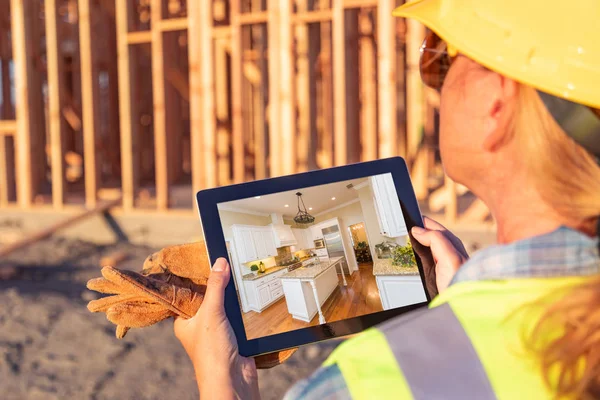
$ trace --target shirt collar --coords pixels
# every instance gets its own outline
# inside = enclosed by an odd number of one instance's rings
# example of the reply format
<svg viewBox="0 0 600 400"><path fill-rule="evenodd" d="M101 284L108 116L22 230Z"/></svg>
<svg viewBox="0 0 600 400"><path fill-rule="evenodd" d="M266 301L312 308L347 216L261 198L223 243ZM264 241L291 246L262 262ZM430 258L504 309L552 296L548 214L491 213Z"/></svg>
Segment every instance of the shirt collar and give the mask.
<svg viewBox="0 0 600 400"><path fill-rule="evenodd" d="M599 237L591 238L573 229L563 226L552 232L503 245L495 245L479 251L464 264L460 268L453 278L451 284L463 281L534 277L551 277L600 274L600 261L598 245Z"/></svg>

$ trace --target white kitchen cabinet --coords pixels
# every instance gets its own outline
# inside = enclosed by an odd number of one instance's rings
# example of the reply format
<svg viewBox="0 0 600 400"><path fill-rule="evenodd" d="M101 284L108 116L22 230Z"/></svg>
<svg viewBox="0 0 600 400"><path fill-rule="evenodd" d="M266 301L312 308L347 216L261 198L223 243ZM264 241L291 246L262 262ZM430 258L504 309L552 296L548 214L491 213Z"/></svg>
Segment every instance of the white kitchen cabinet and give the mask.
<svg viewBox="0 0 600 400"><path fill-rule="evenodd" d="M252 235L254 243L256 250L256 255L257 259L263 259L268 257L268 254L265 241L264 241L261 229L252 229Z"/></svg>
<svg viewBox="0 0 600 400"><path fill-rule="evenodd" d="M280 277L289 271L286 268L266 276L250 281L244 280L244 286L248 303L249 309L259 313L276 301L280 299L284 294L281 279Z"/></svg>
<svg viewBox="0 0 600 400"><path fill-rule="evenodd" d="M241 263L246 263L252 261L258 260L258 255L254 240L252 229L248 227L241 227L237 229L233 228L234 235L234 239L236 243L236 247L238 250L238 255Z"/></svg>
<svg viewBox="0 0 600 400"><path fill-rule="evenodd" d="M292 227L292 231L297 242L295 246L296 250L301 250L305 248L306 248L306 244L305 237L303 233L303 229L293 228Z"/></svg>
<svg viewBox="0 0 600 400"><path fill-rule="evenodd" d="M305 240L307 244L306 249L314 249L315 245L314 244L312 233L310 229L311 228L309 228L302 230L305 232L303 232L305 236Z"/></svg>
<svg viewBox="0 0 600 400"><path fill-rule="evenodd" d="M314 248L314 243L312 238L312 234L310 228L306 229L292 228L292 232L293 232L297 242L295 246L297 250L301 250L310 249Z"/></svg>
<svg viewBox="0 0 600 400"><path fill-rule="evenodd" d="M257 226L233 225L232 229L240 263L246 263L278 255L274 240L272 230L269 226Z"/></svg>
<svg viewBox="0 0 600 400"><path fill-rule="evenodd" d="M261 308L270 303L271 299L271 293L268 285L265 285L261 287L258 287L258 291L259 307Z"/></svg>
<svg viewBox="0 0 600 400"><path fill-rule="evenodd" d="M387 310L424 302L426 301L426 297L420 276L387 276L376 276L376 281L379 291L383 309Z"/></svg>
<svg viewBox="0 0 600 400"><path fill-rule="evenodd" d="M265 244L267 257L272 257L277 255L277 247L276 247L273 233L271 229L267 227L266 227L261 230L262 240L263 240Z"/></svg>
<svg viewBox="0 0 600 400"><path fill-rule="evenodd" d="M312 226L311 226L310 230L311 230L313 242L315 240L323 239L323 235L320 224Z"/></svg>
<svg viewBox="0 0 600 400"><path fill-rule="evenodd" d="M395 189L392 174L384 174L370 177L374 204L380 228L380 234L391 238L408 235L407 230L399 200Z"/></svg>

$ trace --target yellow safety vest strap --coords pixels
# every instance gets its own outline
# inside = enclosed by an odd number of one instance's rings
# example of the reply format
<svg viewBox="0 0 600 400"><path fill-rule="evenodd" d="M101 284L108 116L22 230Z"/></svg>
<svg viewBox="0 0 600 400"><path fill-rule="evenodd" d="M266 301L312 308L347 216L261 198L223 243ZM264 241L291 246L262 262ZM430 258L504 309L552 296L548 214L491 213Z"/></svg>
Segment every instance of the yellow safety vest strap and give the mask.
<svg viewBox="0 0 600 400"><path fill-rule="evenodd" d="M383 324L378 328L385 336L415 400L424 399L461 399L470 398L483 400L488 399L496 399L496 396L483 365L468 336L448 303L432 309L424 309L404 318L395 319Z"/></svg>
<svg viewBox="0 0 600 400"><path fill-rule="evenodd" d="M352 339L346 341L336 348L325 362L323 366L328 366L336 363L342 374L353 399L386 399L390 398L403 399L412 399L411 393L401 372L385 337L382 332L373 328Z"/></svg>
<svg viewBox="0 0 600 400"><path fill-rule="evenodd" d="M448 303L434 309L423 309L412 312L404 317L387 322L376 329L371 329L339 346L326 361L325 365L337 364L345 380L353 399L395 398L400 399L461 399L470 398L482 400L497 398L477 354L473 347L469 338Z"/></svg>

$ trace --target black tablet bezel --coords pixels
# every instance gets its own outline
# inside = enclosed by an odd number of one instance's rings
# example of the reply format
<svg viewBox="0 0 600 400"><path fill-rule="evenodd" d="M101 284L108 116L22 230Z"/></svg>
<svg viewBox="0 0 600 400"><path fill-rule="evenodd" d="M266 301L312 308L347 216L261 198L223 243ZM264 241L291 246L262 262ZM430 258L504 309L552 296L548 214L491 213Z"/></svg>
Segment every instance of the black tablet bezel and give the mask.
<svg viewBox="0 0 600 400"><path fill-rule="evenodd" d="M393 178L408 230L415 226L423 227L422 218L405 161L400 156L384 159L359 163L274 178L260 180L228 186L202 190L195 194L211 265L220 257L229 258L217 205L226 202L332 183L390 173ZM431 300L426 285L422 262L417 253L414 252L427 301L409 306L384 311L343 320L248 340L245 331L233 277L226 288L225 299L225 311L238 341L239 353L243 356L254 356L278 351L324 340L357 333L405 312L428 304Z"/></svg>

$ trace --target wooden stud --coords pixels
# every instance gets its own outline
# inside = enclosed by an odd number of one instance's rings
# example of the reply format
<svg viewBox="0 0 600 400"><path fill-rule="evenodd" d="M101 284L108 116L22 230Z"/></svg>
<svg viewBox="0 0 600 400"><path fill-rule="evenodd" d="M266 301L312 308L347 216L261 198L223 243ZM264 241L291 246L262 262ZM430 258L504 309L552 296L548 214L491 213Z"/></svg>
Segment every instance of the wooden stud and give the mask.
<svg viewBox="0 0 600 400"><path fill-rule="evenodd" d="M188 38L190 82L190 110L201 110L201 112L190 112L191 136L192 184L194 192L201 189L213 187L217 185L216 158L216 138L214 76L213 67L213 49L212 28L213 22L211 2L189 2L188 7L188 15L189 23ZM219 74L225 74L225 71L218 71Z"/></svg>
<svg viewBox="0 0 600 400"><path fill-rule="evenodd" d="M374 26L370 11L362 9L359 14L359 21L360 37L359 42L360 64L360 97L361 101L360 120L361 161L366 161L375 160L377 156L377 99L376 76L376 62L374 34Z"/></svg>
<svg viewBox="0 0 600 400"><path fill-rule="evenodd" d="M378 63L378 95L379 145L379 157L385 158L397 155L397 150L398 142L397 138L396 103L396 85L395 30L394 28L395 20L390 11L395 7L395 1L391 0L380 0L377 10L377 41Z"/></svg>
<svg viewBox="0 0 600 400"><path fill-rule="evenodd" d="M93 28L95 22L97 10L93 9L91 0L79 0L79 33L81 68L82 102L82 113L84 148L85 192L85 200L87 208L92 208L96 205L98 189L101 185L101 174L100 159L98 153L98 138L100 134L100 104L97 53L96 47L98 43Z"/></svg>
<svg viewBox="0 0 600 400"><path fill-rule="evenodd" d="M34 55L38 53L39 37L36 30L39 28L37 4L34 0L11 0L11 20L15 74L15 82L17 131L15 136L17 197L19 205L23 208L29 208L37 191L45 170L43 112L42 96L40 75L36 69L36 59Z"/></svg>
<svg viewBox="0 0 600 400"><path fill-rule="evenodd" d="M319 168L328 168L333 166L334 157L333 152L333 136L334 132L333 121L333 81L332 58L332 23L326 22L321 24L321 51L319 56L320 60L321 80L320 84L321 92L319 108L321 109L321 128L319 134L320 137L317 162ZM325 0L320 3L326 3Z"/></svg>
<svg viewBox="0 0 600 400"><path fill-rule="evenodd" d="M243 86L242 55L242 28L240 22L241 0L232 0L230 3L231 27L231 86L232 127L233 169L233 183L240 183L244 181L245 175L245 138L243 114L243 99L242 94Z"/></svg>
<svg viewBox="0 0 600 400"><path fill-rule="evenodd" d="M150 31L139 31L135 32L130 32L126 34L126 40L128 44L137 44L150 43L152 40L152 32Z"/></svg>
<svg viewBox="0 0 600 400"><path fill-rule="evenodd" d="M65 123L61 111L64 105L64 97L63 93L64 83L64 69L63 56L59 45L61 42L58 36L58 26L59 22L57 10L57 4L56 0L46 0L44 3L45 7L47 55L48 73L48 113L51 155L52 197L53 206L58 209L62 207L64 201L66 185L64 170L64 147Z"/></svg>
<svg viewBox="0 0 600 400"><path fill-rule="evenodd" d="M490 211L487 206L481 199L477 198L461 215L460 221L461 223L468 222L484 222L490 215Z"/></svg>
<svg viewBox="0 0 600 400"><path fill-rule="evenodd" d="M278 0L268 0L267 7L269 14L269 18L267 27L268 31L268 69L269 73L268 92L268 108L269 130L269 162L270 176L278 176L283 174L281 166L281 114L279 98L279 90L278 86L281 82L280 53L279 7L281 2Z"/></svg>
<svg viewBox="0 0 600 400"><path fill-rule="evenodd" d="M268 20L268 11L256 11L249 13L244 13L239 15L239 23L242 25L252 25L266 23Z"/></svg>
<svg viewBox="0 0 600 400"><path fill-rule="evenodd" d="M406 157L410 166L414 163L420 145L422 140L422 133L424 126L423 118L424 114L423 86L419 70L420 49L424 36L424 26L419 22L415 20L407 20L406 58L407 70L405 75L406 83L406 92L408 97L406 105L407 117L406 125L407 149Z"/></svg>
<svg viewBox="0 0 600 400"><path fill-rule="evenodd" d="M344 15L343 0L333 0L332 9L333 14L332 27L333 57L333 110L334 116L333 121L334 143L334 165L344 165L347 161L347 132L346 109L346 62L345 20Z"/></svg>
<svg viewBox="0 0 600 400"><path fill-rule="evenodd" d="M264 55L267 49L266 44L267 35L266 24L252 25L252 30L253 48L257 54L256 64L258 72L259 82L256 83L252 89L253 122L254 140L254 171L255 179L263 179L267 177L267 132L268 128L266 114L267 84L268 86L267 61ZM268 13L262 10L265 5L265 0L254 0L252 3L252 9L253 13Z"/></svg>
<svg viewBox="0 0 600 400"><path fill-rule="evenodd" d="M332 10L328 9L327 10L307 11L298 11L292 18L292 22L296 24L303 24L325 22L330 22L333 18L333 14Z"/></svg>
<svg viewBox="0 0 600 400"><path fill-rule="evenodd" d="M188 18L171 18L157 21L152 23L152 28L156 27L157 30L164 32L184 30L188 30ZM189 9L188 12L189 14Z"/></svg>
<svg viewBox="0 0 600 400"><path fill-rule="evenodd" d="M0 132L0 207L6 207L9 203L9 199L14 195L11 191L14 181L14 160L11 159L11 150L8 145L9 141L8 137L3 136L2 132Z"/></svg>
<svg viewBox="0 0 600 400"><path fill-rule="evenodd" d="M297 168L298 172L303 172L308 170L308 160L310 149L311 129L310 84L312 66L309 59L310 43L308 24L295 18L298 14L294 14L295 28L296 56L296 99L298 114L298 124L297 153L298 161ZM297 13L305 13L308 9L307 0L297 0Z"/></svg>
<svg viewBox="0 0 600 400"><path fill-rule="evenodd" d="M158 210L164 210L168 208L169 204L169 176L167 127L166 106L164 52L164 43L163 32L158 29L158 24L162 17L162 0L151 0L151 7L152 43L151 45L152 69L153 115L154 139L155 175L156 191L156 205Z"/></svg>
<svg viewBox="0 0 600 400"><path fill-rule="evenodd" d="M130 11L126 2L116 2L116 9L117 46L118 62L119 96L121 147L121 165L123 200L123 209L127 211L133 210L136 194L138 189L140 168L139 161L139 124L132 119L132 115L137 115L138 103L131 98L134 91L134 78L136 71L136 65L135 60L131 60L127 36Z"/></svg>
<svg viewBox="0 0 600 400"><path fill-rule="evenodd" d="M279 98L281 118L281 123L278 134L281 136L281 147L275 151L280 152L280 157L281 173L287 175L296 172L296 120L295 109L293 49L292 37L293 37L291 16L292 10L292 5L291 1L281 1L279 8L279 18L280 38L279 42L280 68L279 80L277 84L279 91Z"/></svg>

